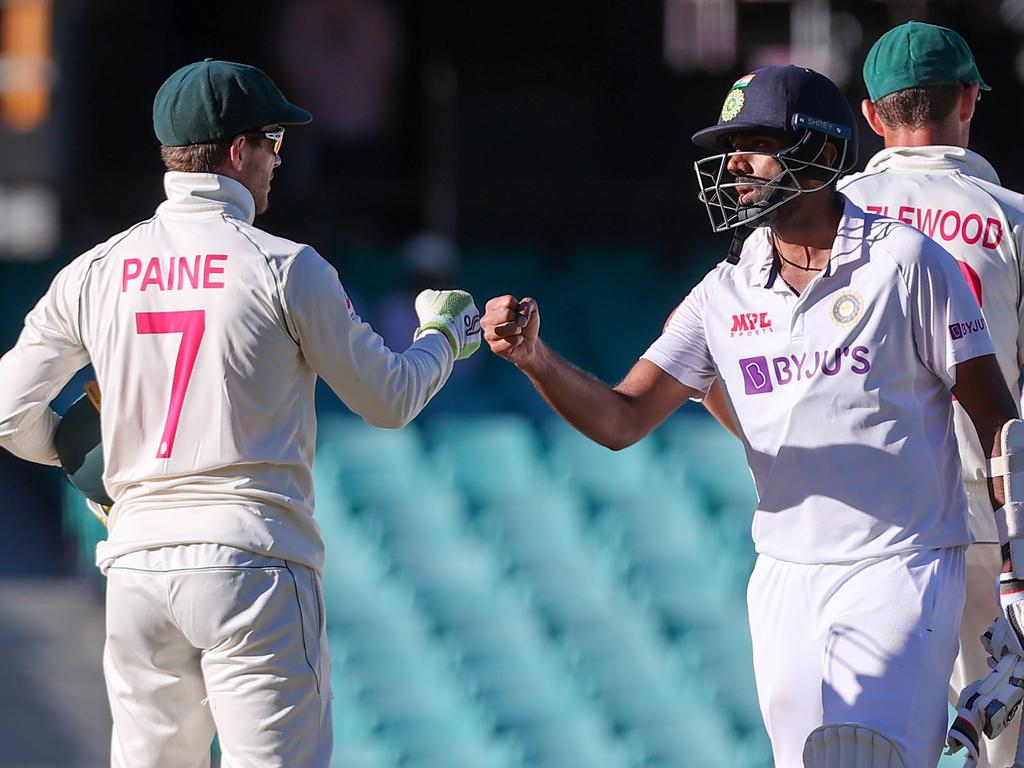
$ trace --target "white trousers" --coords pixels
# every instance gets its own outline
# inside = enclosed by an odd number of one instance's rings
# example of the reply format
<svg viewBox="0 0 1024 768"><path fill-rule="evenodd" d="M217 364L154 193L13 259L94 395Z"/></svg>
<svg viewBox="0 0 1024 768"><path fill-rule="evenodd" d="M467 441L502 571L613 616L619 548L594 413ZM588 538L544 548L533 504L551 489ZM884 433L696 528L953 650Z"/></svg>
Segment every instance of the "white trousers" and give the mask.
<svg viewBox="0 0 1024 768"><path fill-rule="evenodd" d="M940 550L922 550L848 564L802 565L758 556L747 593L758 697L777 768L802 768L802 750L809 732L824 724L855 722L869 726L891 738L902 750L907 768L935 768L946 735L948 682L958 645L958 631L965 593L964 547Z"/></svg>
<svg viewBox="0 0 1024 768"><path fill-rule="evenodd" d="M220 545L190 544L141 551L119 557L108 570L104 667L113 721L112 768L208 768L214 731L219 735L223 768L328 768L332 747L330 669L319 577L305 566Z"/></svg>

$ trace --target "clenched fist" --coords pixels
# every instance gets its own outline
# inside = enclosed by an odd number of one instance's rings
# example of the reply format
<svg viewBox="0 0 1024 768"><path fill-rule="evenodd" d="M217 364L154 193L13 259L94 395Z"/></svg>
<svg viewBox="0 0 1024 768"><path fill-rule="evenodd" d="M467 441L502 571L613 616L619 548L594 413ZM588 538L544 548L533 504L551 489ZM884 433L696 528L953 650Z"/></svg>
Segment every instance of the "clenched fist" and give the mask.
<svg viewBox="0 0 1024 768"><path fill-rule="evenodd" d="M536 301L531 298L516 299L511 294L493 298L487 302L481 323L484 338L494 353L514 363L521 368L526 368L533 362L539 351L540 312Z"/></svg>

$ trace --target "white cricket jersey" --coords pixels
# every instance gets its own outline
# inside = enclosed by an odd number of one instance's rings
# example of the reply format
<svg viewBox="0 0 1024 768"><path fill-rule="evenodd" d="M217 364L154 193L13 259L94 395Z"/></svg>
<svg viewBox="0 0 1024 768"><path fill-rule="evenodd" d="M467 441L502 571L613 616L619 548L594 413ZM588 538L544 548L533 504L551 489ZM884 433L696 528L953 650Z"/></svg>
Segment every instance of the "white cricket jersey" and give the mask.
<svg viewBox="0 0 1024 768"><path fill-rule="evenodd" d="M1024 304L1022 300L1021 251L1024 235L1024 196L1001 187L995 171L985 159L970 150L948 146L886 148L871 158L864 172L848 176L838 184L841 191L865 210L900 220L920 229L954 256L983 311L1003 376L1016 402L1020 399L1019 375L1024 355ZM983 450L969 416L959 404L954 405L954 421L966 481L985 485L987 452ZM971 527L977 541L999 542L996 525L987 503L971 510Z"/></svg>
<svg viewBox="0 0 1024 768"><path fill-rule="evenodd" d="M275 237L252 226L255 201L242 184L220 175L169 173L165 177L167 199L151 218L91 249L62 270L29 316L16 346L0 360L0 444L22 458L56 465L53 435L59 418L48 404L77 371L92 361L102 392L102 433L106 460L105 483L113 500L108 539L98 546L97 561L103 568L123 553L165 545L204 542L234 546L323 569L323 545L313 515L314 496L311 473L315 444L314 383L319 373L350 409L377 426L399 427L415 416L449 376L455 358L444 336L430 332L398 355L355 314L334 269L311 247Z"/></svg>
<svg viewBox="0 0 1024 768"><path fill-rule="evenodd" d="M847 200L827 267L797 296L776 273L767 227L756 230L745 243L738 265L720 263L688 295L644 357L687 386L705 393L717 377L740 430L759 499L752 530L757 552L782 560L804 563L837 563L891 554L908 549L958 546L969 543L967 508L953 428L950 392L959 362L994 352L981 313L951 256L912 227L865 212Z"/></svg>

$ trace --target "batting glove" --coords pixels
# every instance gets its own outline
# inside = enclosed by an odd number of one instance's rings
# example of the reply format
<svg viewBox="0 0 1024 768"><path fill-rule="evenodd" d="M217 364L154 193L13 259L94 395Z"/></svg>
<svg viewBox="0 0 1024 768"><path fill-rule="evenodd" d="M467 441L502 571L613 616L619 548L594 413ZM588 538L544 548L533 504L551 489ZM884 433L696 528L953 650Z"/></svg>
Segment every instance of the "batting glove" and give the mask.
<svg viewBox="0 0 1024 768"><path fill-rule="evenodd" d="M1022 649L1019 636L1010 623L1005 615L999 615L981 637L982 645L990 657L988 661L990 668L994 669L999 660L1008 655L1015 655L1024 658L1024 649Z"/></svg>
<svg viewBox="0 0 1024 768"><path fill-rule="evenodd" d="M481 345L480 313L469 293L461 290L449 290L441 291L429 289L420 292L415 301L415 310L421 324L415 334L414 339L418 339L427 331L438 331L445 336L452 348L456 360L464 360L471 356Z"/></svg>
<svg viewBox="0 0 1024 768"><path fill-rule="evenodd" d="M967 761L964 768L973 768L977 763L981 733L991 739L997 737L1007 726L1016 714L1024 696L1024 660L1014 654L1007 654L1000 659L991 673L985 678L971 684L962 692L958 701L956 718L947 736L947 754L954 754L962 748L967 749Z"/></svg>
<svg viewBox="0 0 1024 768"><path fill-rule="evenodd" d="M1024 657L1024 596L1024 580L1019 578L1013 573L1002 573L999 577L999 586L1000 602L1006 623L1001 629L1010 631L1000 634L998 642L1007 646L1010 652L1020 657ZM991 655L998 657L995 653Z"/></svg>

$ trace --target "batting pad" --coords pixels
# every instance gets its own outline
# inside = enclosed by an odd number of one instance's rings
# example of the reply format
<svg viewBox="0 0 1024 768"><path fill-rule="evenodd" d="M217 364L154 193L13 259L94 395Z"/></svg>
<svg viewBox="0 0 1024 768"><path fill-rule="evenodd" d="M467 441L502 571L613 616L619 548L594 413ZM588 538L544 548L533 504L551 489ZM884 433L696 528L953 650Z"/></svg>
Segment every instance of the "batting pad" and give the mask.
<svg viewBox="0 0 1024 768"><path fill-rule="evenodd" d="M804 768L907 768L897 745L881 733L869 727L855 723L843 723L820 726L810 733L804 746L803 761Z"/></svg>

